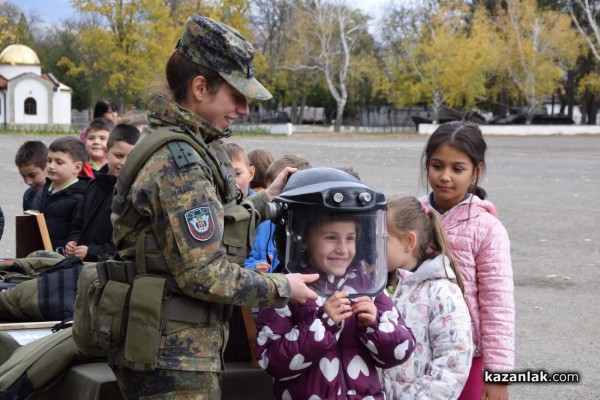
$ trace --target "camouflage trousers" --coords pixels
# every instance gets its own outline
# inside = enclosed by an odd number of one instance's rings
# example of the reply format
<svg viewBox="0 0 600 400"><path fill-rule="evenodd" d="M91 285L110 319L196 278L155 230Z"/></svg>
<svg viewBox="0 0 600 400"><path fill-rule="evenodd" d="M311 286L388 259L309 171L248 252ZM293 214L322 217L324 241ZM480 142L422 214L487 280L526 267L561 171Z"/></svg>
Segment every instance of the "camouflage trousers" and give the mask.
<svg viewBox="0 0 600 400"><path fill-rule="evenodd" d="M131 370L122 366L115 366L113 368L120 390L125 400L221 400L221 374L212 372L169 370L157 370L141 372Z"/></svg>

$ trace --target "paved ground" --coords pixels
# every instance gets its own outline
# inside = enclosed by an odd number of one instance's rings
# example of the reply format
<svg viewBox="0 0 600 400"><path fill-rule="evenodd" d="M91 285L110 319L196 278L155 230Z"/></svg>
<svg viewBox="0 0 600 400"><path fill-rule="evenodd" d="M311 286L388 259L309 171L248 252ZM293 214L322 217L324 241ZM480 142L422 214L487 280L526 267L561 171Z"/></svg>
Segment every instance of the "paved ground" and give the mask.
<svg viewBox="0 0 600 400"><path fill-rule="evenodd" d="M511 386L511 399L596 399L600 390L600 347L598 331L600 324L600 228L600 136L551 137L489 137L488 172L482 184L495 204L511 237L517 308L517 369L578 372L582 381L577 384L519 384ZM327 137L307 136L245 138L236 139L247 151L256 148L268 149L279 155L294 153L305 156L316 166L354 166L365 182L389 194L400 192L419 195L425 192L418 184L420 155L425 139L421 137ZM0 257L13 257L15 250L14 216L21 212L21 195L26 188L13 163L15 151L23 141L39 138L35 136L0 136L0 203L6 219L6 226L0 245ZM54 138L46 136L40 139L48 143Z"/></svg>

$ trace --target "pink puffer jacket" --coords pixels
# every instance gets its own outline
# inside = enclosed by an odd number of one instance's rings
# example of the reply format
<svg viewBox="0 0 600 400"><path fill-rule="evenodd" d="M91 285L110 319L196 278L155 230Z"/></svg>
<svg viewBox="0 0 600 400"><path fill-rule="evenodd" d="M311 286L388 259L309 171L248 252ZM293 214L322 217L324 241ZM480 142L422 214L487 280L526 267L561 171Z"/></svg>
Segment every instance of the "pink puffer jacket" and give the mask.
<svg viewBox="0 0 600 400"><path fill-rule="evenodd" d="M514 288L509 239L507 231L497 217L496 209L492 203L473 196L472 201L469 197L442 215L443 223L447 236L450 250L463 278L465 290L465 299L471 315L473 326L474 357L483 355L484 369L497 372L514 370L515 326ZM423 197L421 202L430 206L428 197Z"/></svg>

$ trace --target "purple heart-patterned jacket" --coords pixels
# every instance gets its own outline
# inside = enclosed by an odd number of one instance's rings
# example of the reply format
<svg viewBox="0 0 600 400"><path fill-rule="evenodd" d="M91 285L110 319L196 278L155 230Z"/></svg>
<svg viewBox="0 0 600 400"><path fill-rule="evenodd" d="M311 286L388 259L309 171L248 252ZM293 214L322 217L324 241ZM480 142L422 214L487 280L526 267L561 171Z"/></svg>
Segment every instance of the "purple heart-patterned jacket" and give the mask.
<svg viewBox="0 0 600 400"><path fill-rule="evenodd" d="M265 308L260 311L258 319L257 358L260 364L274 379L274 393L276 399L294 400L321 399L385 399L376 367L387 368L401 364L409 357L415 346L414 337L387 294L383 293L373 299L377 309L377 319L372 326L360 327L354 315L336 325L322 309L326 298L320 296L317 301L309 301L304 304L291 303L280 309Z"/></svg>

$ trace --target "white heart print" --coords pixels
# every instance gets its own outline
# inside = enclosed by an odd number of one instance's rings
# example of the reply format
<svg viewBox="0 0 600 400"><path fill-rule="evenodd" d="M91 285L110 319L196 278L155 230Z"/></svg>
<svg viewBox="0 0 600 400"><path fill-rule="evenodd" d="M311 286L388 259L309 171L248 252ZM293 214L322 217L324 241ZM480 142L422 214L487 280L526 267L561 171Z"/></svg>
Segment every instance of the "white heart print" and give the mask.
<svg viewBox="0 0 600 400"><path fill-rule="evenodd" d="M390 323L389 315L386 311L386 313L383 313L380 319L379 327L378 327L380 331L387 333L389 333L394 332L395 328L395 326L391 321Z"/></svg>
<svg viewBox="0 0 600 400"><path fill-rule="evenodd" d="M322 358L319 363L319 367L322 373L327 380L331 382L338 376L339 370L339 359L335 358L330 361L326 358Z"/></svg>
<svg viewBox="0 0 600 400"><path fill-rule="evenodd" d="M275 309L275 312L279 315L283 317L291 317L291 311L289 307L290 306L286 306L282 308Z"/></svg>
<svg viewBox="0 0 600 400"><path fill-rule="evenodd" d="M372 353L376 355L378 354L378 350L373 341L369 340L368 340L366 344L365 344L368 350Z"/></svg>
<svg viewBox="0 0 600 400"><path fill-rule="evenodd" d="M405 356L409 345L409 341L407 340L395 347L394 352L394 357L398 360L402 360Z"/></svg>
<svg viewBox="0 0 600 400"><path fill-rule="evenodd" d="M261 357L258 361L259 366L263 369L265 369L268 367L269 361L268 357L266 355L266 350L265 350L261 353Z"/></svg>
<svg viewBox="0 0 600 400"><path fill-rule="evenodd" d="M299 331L297 327L294 327L291 331L286 334L285 337L288 341L294 341L298 340L299 336Z"/></svg>
<svg viewBox="0 0 600 400"><path fill-rule="evenodd" d="M322 323L320 319L316 319L311 325L309 328L310 331L315 332L315 341L319 342L323 340L325 331L325 328Z"/></svg>
<svg viewBox="0 0 600 400"><path fill-rule="evenodd" d="M366 376L369 376L369 371L368 367L363 359L357 354L350 362L347 369L349 377L355 380L359 377L360 373Z"/></svg>
<svg viewBox="0 0 600 400"><path fill-rule="evenodd" d="M289 366L290 370L296 371L299 370L304 369L308 367L313 363L311 362L304 362L305 360L304 356L301 354L296 354L292 359L290 362Z"/></svg>
<svg viewBox="0 0 600 400"><path fill-rule="evenodd" d="M270 338L274 340L277 340L282 336L278 334L274 334L272 330L267 326L263 326L257 337L257 343L260 345L264 345L267 341Z"/></svg>

